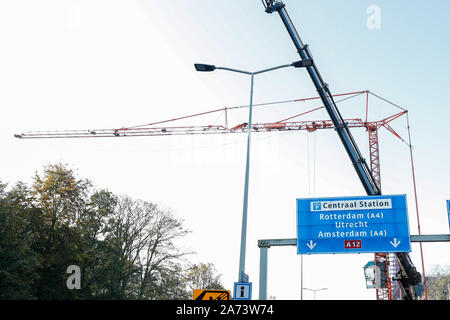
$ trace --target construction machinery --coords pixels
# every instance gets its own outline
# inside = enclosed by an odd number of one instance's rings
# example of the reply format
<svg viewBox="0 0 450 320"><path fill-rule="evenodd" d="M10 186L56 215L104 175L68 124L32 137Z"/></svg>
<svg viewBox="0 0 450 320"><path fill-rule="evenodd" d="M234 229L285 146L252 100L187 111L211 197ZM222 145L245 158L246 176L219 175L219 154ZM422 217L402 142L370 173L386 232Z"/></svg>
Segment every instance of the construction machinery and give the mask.
<svg viewBox="0 0 450 320"><path fill-rule="evenodd" d="M360 179L368 195L381 195L381 189L364 159L361 154L350 132L335 103L328 86L324 81L320 74L316 64L309 49L308 45L304 44L286 10L286 6L282 1L276 0L262 0L266 12L270 14L276 12L278 13L295 46L302 60L313 60L312 65L306 68L317 91L325 107L348 154L356 172ZM414 288L415 286L420 284L422 280L420 273L418 273L411 260L409 254L405 252L396 254L399 263L400 269L397 279L403 287L405 294L403 298L410 300L417 299ZM385 253L375 255L375 261L387 265L388 261ZM389 270L386 266L383 270Z"/></svg>
<svg viewBox="0 0 450 320"><path fill-rule="evenodd" d="M310 62L306 68L319 96L312 98L293 100L291 102L320 99L323 105L312 110L275 122L252 124L252 131L263 132L300 130L314 131L320 129L335 129L365 190L368 195L381 195L381 185L378 140L378 130L383 127L401 139L399 135L389 126L390 122L407 113L404 108L398 113L378 121L372 122L367 122L367 112L365 121L359 118L349 119L344 119L339 111L334 97L348 95L357 96L365 93L369 97L370 91L362 91L336 95L332 95L328 86L324 81L313 58L308 45L304 44L286 10L285 4L277 0L262 0L266 13L272 13L277 12L286 28L302 60ZM234 108L222 108L196 114L155 122L140 126L109 129L75 130L17 133L15 137L22 139L49 138L83 138L157 136L201 134L218 134L246 132L249 128L248 123L241 123L229 128L227 118L227 113ZM395 261L386 253L375 253L375 262L386 273L380 276L382 284L377 293L377 299L391 299L391 281L397 281L403 290L403 299L413 300L418 298L414 287L421 283L422 279L421 275L414 266L408 253L395 253ZM225 117L225 123L220 125L186 126L165 126L169 122L210 114L224 111ZM358 127L364 128L368 131L369 139L370 167L367 165L349 129ZM331 120L297 121L288 121L297 117L322 108L326 110ZM389 266L399 263L394 277L389 277Z"/></svg>

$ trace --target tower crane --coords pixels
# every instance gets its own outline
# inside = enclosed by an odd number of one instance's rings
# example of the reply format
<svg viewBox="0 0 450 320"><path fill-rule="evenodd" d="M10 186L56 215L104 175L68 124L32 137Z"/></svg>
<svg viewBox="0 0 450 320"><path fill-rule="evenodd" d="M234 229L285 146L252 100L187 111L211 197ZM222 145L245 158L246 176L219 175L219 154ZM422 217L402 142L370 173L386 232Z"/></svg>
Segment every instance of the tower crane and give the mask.
<svg viewBox="0 0 450 320"><path fill-rule="evenodd" d="M230 126L228 122L229 114L233 111L241 108L245 108L249 106L236 106L210 110L199 113L177 117L136 126L107 129L42 131L32 131L16 134L15 137L21 139L53 139L76 138L80 139L89 138L118 138L156 136L189 135L235 134L248 132L248 122L236 123ZM364 119L358 118L346 118L342 120L349 129L358 128L364 128L368 134L370 169L378 187L381 191L381 174L379 144L379 131L383 128L402 141L407 142L389 125L395 120L407 114L407 110L368 90L334 94L333 98L341 98L335 102L337 103L365 95L365 114ZM324 109L324 105L318 105L312 108L274 122L252 123L252 131L256 133L279 132L291 132L300 131L315 132L322 129L337 130L334 124L330 119L320 120L300 120L299 118ZM397 262L392 255L381 253L375 255L375 259L382 272L380 276L381 287L377 291L377 298L387 299L392 297L392 278L398 270L392 268ZM368 121L369 105L369 96L379 99L398 108L399 111L374 121ZM203 118L213 114L222 114L225 120L224 124L215 124L205 123L196 126L176 125L181 121L193 118ZM320 96L313 97L257 104L254 107L274 105L284 103L305 103L320 100Z"/></svg>

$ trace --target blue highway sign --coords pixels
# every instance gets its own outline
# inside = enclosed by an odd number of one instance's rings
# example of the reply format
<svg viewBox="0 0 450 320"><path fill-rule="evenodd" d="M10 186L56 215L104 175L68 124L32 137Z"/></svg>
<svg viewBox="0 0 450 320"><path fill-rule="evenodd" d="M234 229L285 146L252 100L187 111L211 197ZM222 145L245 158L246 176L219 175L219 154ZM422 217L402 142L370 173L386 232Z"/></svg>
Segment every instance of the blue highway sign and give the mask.
<svg viewBox="0 0 450 320"><path fill-rule="evenodd" d="M407 209L406 195L384 195L382 196L346 197L332 198L317 198L297 199L297 254L357 253L394 252L410 252L411 248Z"/></svg>

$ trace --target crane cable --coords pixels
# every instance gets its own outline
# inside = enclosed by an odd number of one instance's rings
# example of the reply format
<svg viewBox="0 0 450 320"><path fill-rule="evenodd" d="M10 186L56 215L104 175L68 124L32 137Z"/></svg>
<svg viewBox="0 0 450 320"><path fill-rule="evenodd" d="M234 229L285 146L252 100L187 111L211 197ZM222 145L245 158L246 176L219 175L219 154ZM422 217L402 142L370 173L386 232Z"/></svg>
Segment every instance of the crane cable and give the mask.
<svg viewBox="0 0 450 320"><path fill-rule="evenodd" d="M220 112L226 112L234 109L249 108L249 105L241 105L243 106L226 107L198 113L169 119L155 122L138 125L131 126L120 128L123 129L134 129L144 127L152 126L157 124L161 124L200 116L213 113ZM253 107L269 106L274 105L278 105L287 103L300 102L305 102L317 98L308 98L306 99L301 99L287 100L272 102L253 104ZM353 93L334 95L339 96L349 95L351 96L336 101L336 103L342 102L359 96L365 93L365 91L359 92L353 92ZM286 121L317 110L325 108L322 106L317 108L301 113L279 121L278 122Z"/></svg>
<svg viewBox="0 0 450 320"><path fill-rule="evenodd" d="M406 114L407 118L408 140L409 142L410 156L412 175L414 193L416 213L418 227L418 231L419 235L421 235L421 231L419 213L418 200L416 184L414 164L413 155L413 149L411 141L410 125L409 120L409 116L407 112ZM423 277L425 296L425 300L428 300L428 293L426 279L424 261L423 253L422 242L419 242L421 259Z"/></svg>

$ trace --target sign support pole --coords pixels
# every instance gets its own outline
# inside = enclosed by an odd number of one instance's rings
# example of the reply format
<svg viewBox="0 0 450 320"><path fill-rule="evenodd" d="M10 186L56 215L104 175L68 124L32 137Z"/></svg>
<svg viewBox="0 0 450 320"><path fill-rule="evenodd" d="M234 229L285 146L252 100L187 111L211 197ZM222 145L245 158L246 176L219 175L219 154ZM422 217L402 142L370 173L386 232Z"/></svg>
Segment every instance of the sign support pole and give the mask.
<svg viewBox="0 0 450 320"><path fill-rule="evenodd" d="M268 248L270 247L260 247L260 268L259 289L259 300L267 300L267 280L268 258Z"/></svg>

